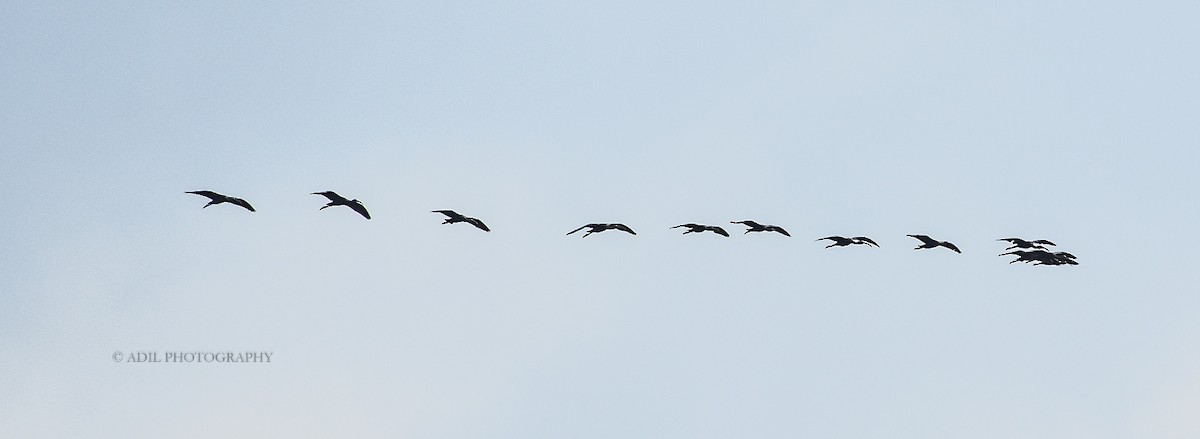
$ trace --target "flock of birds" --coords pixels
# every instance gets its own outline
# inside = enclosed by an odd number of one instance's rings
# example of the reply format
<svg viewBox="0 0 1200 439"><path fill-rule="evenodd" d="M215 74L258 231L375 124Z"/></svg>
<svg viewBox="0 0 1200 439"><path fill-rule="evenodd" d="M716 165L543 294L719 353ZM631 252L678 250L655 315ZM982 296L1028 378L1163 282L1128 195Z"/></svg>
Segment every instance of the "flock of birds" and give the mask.
<svg viewBox="0 0 1200 439"><path fill-rule="evenodd" d="M1043 239L1028 241L1021 238L1001 238L996 241L1005 241L1011 244L1001 256L1017 256L1010 263L1022 262L1037 265L1079 265L1074 254L1061 251L1051 251L1045 246L1057 246L1053 242ZM332 191L324 191L311 194L324 196L329 202L317 210L338 206L346 206L369 220L371 216L362 202L356 199L348 199ZM205 197L210 200L203 208L224 203L233 204L254 212L253 206L244 199L205 190L185 192ZM619 223L590 223L566 233L570 235L588 229L581 237L610 230L617 230L636 235L635 231L629 226ZM875 241L865 236L848 237L836 236L828 236L815 241L827 240L832 242L824 248L864 245L870 247L880 247ZM467 223L486 232L490 232L490 228L481 220L463 215L451 210L434 210L446 217L441 224ZM773 232L790 237L790 233L780 226L763 224L750 220L731 221L732 224L741 224L746 227L744 234L755 232ZM916 239L922 242L914 250L944 247L957 253L963 253L956 245L948 241L940 241L926 235L911 234L906 236ZM685 223L670 228L686 228L683 234L710 232L727 237L731 236L725 229L719 226L690 223Z"/></svg>

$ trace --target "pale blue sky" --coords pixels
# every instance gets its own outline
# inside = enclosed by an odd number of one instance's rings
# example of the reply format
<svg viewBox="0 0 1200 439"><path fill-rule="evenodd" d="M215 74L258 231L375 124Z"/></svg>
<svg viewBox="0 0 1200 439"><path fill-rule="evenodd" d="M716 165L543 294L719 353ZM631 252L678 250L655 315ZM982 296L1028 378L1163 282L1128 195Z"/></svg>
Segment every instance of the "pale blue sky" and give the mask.
<svg viewBox="0 0 1200 439"><path fill-rule="evenodd" d="M5 198L0 253L0 437L101 437L728 438L1195 438L1200 432L1200 326L1196 244L1200 78L1200 6L1190 2L654 2L578 2L136 3L9 2L0 7L0 194ZM111 362L112 351L272 350L268 365L134 365ZM1007 265L998 237L1049 238L1081 258L1078 267ZM785 226L795 237L682 235L667 227L686 222L721 223L744 218ZM367 222L345 208L319 211L322 189L361 199L376 218ZM562 235L586 222L629 223L639 236L605 233L582 240ZM206 200L182 192L202 188L247 198L259 212L223 205L200 210ZM832 234L872 236L883 247L825 249L811 240ZM958 243L962 256L942 249L916 252L907 233L923 233ZM439 225L443 207L481 218L495 231Z"/></svg>

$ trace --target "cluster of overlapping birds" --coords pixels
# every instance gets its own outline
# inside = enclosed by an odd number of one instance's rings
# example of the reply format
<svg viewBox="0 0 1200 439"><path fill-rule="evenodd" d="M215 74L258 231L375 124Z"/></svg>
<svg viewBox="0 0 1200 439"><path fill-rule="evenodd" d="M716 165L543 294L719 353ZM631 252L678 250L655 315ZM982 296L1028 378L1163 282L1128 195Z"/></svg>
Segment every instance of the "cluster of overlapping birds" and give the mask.
<svg viewBox="0 0 1200 439"><path fill-rule="evenodd" d="M1035 265L1078 265L1075 256L1070 253L1061 251L1052 252L1045 246L1057 246L1053 242L1042 239L1030 241L1019 238L1002 238L997 241L1006 241L1011 244L1001 256L1017 256L1010 264L1018 262L1031 263ZM332 191L313 192L312 195L322 195L330 201L318 210L336 206L346 206L367 219L372 219L364 204L356 199L348 199ZM191 194L201 195L211 200L203 208L217 204L228 203L243 207L252 212L256 210L245 199L220 194L210 190L185 192ZM566 233L570 235L588 229L581 237L610 230L617 230L636 235L635 231L627 225L619 223L590 223ZM880 247L875 241L865 236L848 237L836 236L828 236L815 241L827 240L832 242L824 248L858 245ZM434 210L446 217L441 224L468 223L485 232L490 232L488 226L479 219L462 215L452 210ZM913 249L928 249L943 247L961 254L961 250L953 243L934 239L926 235L912 234L907 236L917 239L922 243ZM747 228L744 233L757 232L773 232L788 236L792 236L783 228L776 225L768 225L749 220L730 222L736 224L742 224ZM731 236L725 229L719 226L688 223L675 226L670 228L686 228L683 234L711 232L727 237Z"/></svg>

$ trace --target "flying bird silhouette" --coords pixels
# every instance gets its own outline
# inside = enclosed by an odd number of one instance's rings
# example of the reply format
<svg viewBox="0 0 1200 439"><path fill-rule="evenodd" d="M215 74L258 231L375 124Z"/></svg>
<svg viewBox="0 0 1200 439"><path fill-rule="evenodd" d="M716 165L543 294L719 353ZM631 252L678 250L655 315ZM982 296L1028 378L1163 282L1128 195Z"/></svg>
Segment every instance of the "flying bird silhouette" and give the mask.
<svg viewBox="0 0 1200 439"><path fill-rule="evenodd" d="M490 230L480 219L464 216L452 210L435 210L434 213L441 213L447 217L441 224L450 224L462 222L468 223L486 232L490 232Z"/></svg>
<svg viewBox="0 0 1200 439"><path fill-rule="evenodd" d="M588 228L589 230L583 236L584 238L593 233L597 233L614 229L626 232L635 235L637 234L629 227L620 223L592 223L580 227L566 234L569 235L575 233L583 229Z"/></svg>
<svg viewBox="0 0 1200 439"><path fill-rule="evenodd" d="M1001 256L1008 255L1016 255L1018 258L1008 263L1023 262L1025 263L1034 262L1034 265L1078 265L1074 256L1066 252L1056 252L1052 253L1044 250L1035 250L1031 251L1017 250L1001 254Z"/></svg>
<svg viewBox="0 0 1200 439"><path fill-rule="evenodd" d="M1032 241L1028 241L1020 238L1001 238L996 241L1006 241L1013 245L1004 250L1009 250L1019 248L1027 249L1032 248L1045 250L1047 249L1043 245L1055 246L1056 244L1050 241L1042 239Z"/></svg>
<svg viewBox="0 0 1200 439"><path fill-rule="evenodd" d="M367 219L371 219L371 216L365 207L359 200L355 199L349 200L332 191L326 191L322 192L315 192L311 194L322 195L331 201L319 209L320 210L334 206L346 206L354 210Z"/></svg>
<svg viewBox="0 0 1200 439"><path fill-rule="evenodd" d="M824 248L828 248L836 246L848 246L854 244L858 244L879 247L879 245L869 238L860 236L858 237L847 238L839 236L828 236L830 237L821 238L814 241L827 240L832 241L832 243Z"/></svg>
<svg viewBox="0 0 1200 439"><path fill-rule="evenodd" d="M1042 250L1024 251L1026 250L1014 250L1012 251L1000 254L1000 256L1004 256L1008 255L1017 256L1017 259L1009 262L1009 264L1017 262L1026 262L1054 260L1054 256L1049 252Z"/></svg>
<svg viewBox="0 0 1200 439"><path fill-rule="evenodd" d="M742 224L749 228L744 233L744 234L752 232L777 232L789 237L791 236L786 230L781 227L773 225L765 225L749 220L744 220L742 221L731 221L731 223Z"/></svg>
<svg viewBox="0 0 1200 439"><path fill-rule="evenodd" d="M923 244L913 249L924 249L935 248L939 246L945 247L961 254L961 250L953 244L947 241L938 241L926 235L914 235L910 234L909 237L915 238L923 242Z"/></svg>
<svg viewBox="0 0 1200 439"><path fill-rule="evenodd" d="M727 231L722 228L723 227L697 224L693 223L688 223L672 227L671 228L687 227L689 229L682 234L697 233L701 233L705 231L710 231L723 236L728 237L730 236Z"/></svg>
<svg viewBox="0 0 1200 439"><path fill-rule="evenodd" d="M208 203L201 208L206 208L212 205L227 203L238 205L254 213L255 209L245 200L240 198L229 196L206 190L202 190L200 191L189 191L184 193L200 195L210 199L209 203Z"/></svg>

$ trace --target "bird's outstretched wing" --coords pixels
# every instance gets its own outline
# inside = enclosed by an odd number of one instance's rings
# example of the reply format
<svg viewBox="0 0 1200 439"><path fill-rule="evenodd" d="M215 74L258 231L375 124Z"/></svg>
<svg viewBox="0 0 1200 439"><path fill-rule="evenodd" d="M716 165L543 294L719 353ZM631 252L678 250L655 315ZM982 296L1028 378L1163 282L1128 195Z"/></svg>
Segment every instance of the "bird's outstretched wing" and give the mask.
<svg viewBox="0 0 1200 439"><path fill-rule="evenodd" d="M960 249L952 243L951 243L947 241L945 242L940 242L939 245L943 246L961 254L962 253Z"/></svg>
<svg viewBox="0 0 1200 439"><path fill-rule="evenodd" d="M486 232L490 232L490 229L480 220L476 218L465 218L465 221L482 230Z"/></svg>
<svg viewBox="0 0 1200 439"><path fill-rule="evenodd" d="M683 224L671 227L673 230L673 228L686 227L690 229L696 229L703 228L703 226L693 223L686 223L688 224Z"/></svg>
<svg viewBox="0 0 1200 439"><path fill-rule="evenodd" d="M255 212L255 209L245 200L240 198L234 197L228 197L228 202L242 207L252 212Z"/></svg>
<svg viewBox="0 0 1200 439"><path fill-rule="evenodd" d="M854 237L853 239L867 244L872 246L879 247L879 246L876 242L871 239L867 237L861 236L857 237Z"/></svg>
<svg viewBox="0 0 1200 439"><path fill-rule="evenodd" d="M748 227L753 228L760 228L764 227L763 225L751 220L744 220L742 221L731 221L731 223L740 224L742 224Z"/></svg>
<svg viewBox="0 0 1200 439"><path fill-rule="evenodd" d="M926 235L915 235L909 234L908 236L919 240L926 244L931 245L940 245L940 242L933 239Z"/></svg>
<svg viewBox="0 0 1200 439"><path fill-rule="evenodd" d="M636 232L629 227L623 224L618 223L610 224L610 228L618 230L624 231L631 234L636 235Z"/></svg>
<svg viewBox="0 0 1200 439"><path fill-rule="evenodd" d="M786 230L781 227L777 226L768 226L766 231L774 231L790 237L791 236Z"/></svg>
<svg viewBox="0 0 1200 439"><path fill-rule="evenodd" d="M347 204L352 209L360 214L367 219L372 219L369 213L365 207L360 201L355 200Z"/></svg>
<svg viewBox="0 0 1200 439"><path fill-rule="evenodd" d="M845 239L844 237L838 236L834 235L836 236L832 236L821 238L815 240L813 241L827 240L836 241L834 242L840 241Z"/></svg>
<svg viewBox="0 0 1200 439"><path fill-rule="evenodd" d="M1031 241L1032 243L1037 244L1041 244L1045 245L1056 246L1056 244L1048 240L1040 239L1039 240Z"/></svg>
<svg viewBox="0 0 1200 439"><path fill-rule="evenodd" d="M1054 255L1058 257L1070 259L1075 260L1076 256L1070 253L1066 252L1055 252Z"/></svg>
<svg viewBox="0 0 1200 439"><path fill-rule="evenodd" d="M311 194L324 196L332 202L339 204L349 203L349 200L332 191L326 191L322 192L315 192Z"/></svg>
<svg viewBox="0 0 1200 439"><path fill-rule="evenodd" d="M722 227L716 226L710 226L709 230L711 230L716 233L726 237L730 236L728 232L724 229Z"/></svg>
<svg viewBox="0 0 1200 439"><path fill-rule="evenodd" d="M1020 238L999 238L1001 239L997 239L997 241L1006 241L1010 243L1011 244L1016 244L1019 242L1023 242L1024 240Z"/></svg>
<svg viewBox="0 0 1200 439"><path fill-rule="evenodd" d="M184 193L200 195L208 198L213 201L218 201L216 200L227 198L223 195L212 191L204 190L199 191L189 191Z"/></svg>
<svg viewBox="0 0 1200 439"><path fill-rule="evenodd" d="M446 216L451 219L465 220L465 217L452 210L435 210L434 213L440 213Z"/></svg>

